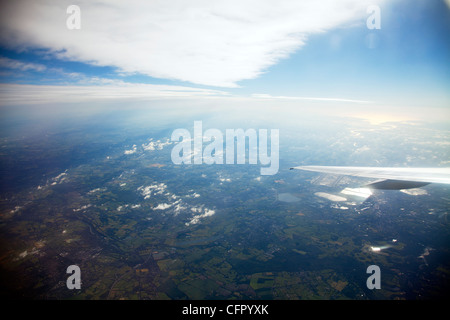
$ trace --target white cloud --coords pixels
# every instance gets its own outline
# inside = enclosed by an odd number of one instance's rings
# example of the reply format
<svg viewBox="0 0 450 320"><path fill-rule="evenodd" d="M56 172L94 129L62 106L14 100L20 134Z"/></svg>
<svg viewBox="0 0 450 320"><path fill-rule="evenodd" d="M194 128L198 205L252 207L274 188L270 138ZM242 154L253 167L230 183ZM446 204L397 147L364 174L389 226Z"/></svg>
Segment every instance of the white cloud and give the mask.
<svg viewBox="0 0 450 320"><path fill-rule="evenodd" d="M132 149L128 150L125 150L124 153L125 154L127 155L136 153L137 150L136 145L133 145Z"/></svg>
<svg viewBox="0 0 450 320"><path fill-rule="evenodd" d="M75 209L73 209L74 212L78 212L84 210L85 210L92 206L92 204L86 204L88 205L84 205L79 208Z"/></svg>
<svg viewBox="0 0 450 320"><path fill-rule="evenodd" d="M103 192L107 190L105 187L103 188L96 188L89 191L88 194L91 194L99 192Z"/></svg>
<svg viewBox="0 0 450 320"><path fill-rule="evenodd" d="M4 57L0 57L0 67L11 69L17 69L23 71L30 71L28 70L41 72L47 70L46 66L42 65L43 64L30 63L26 63L16 60Z"/></svg>
<svg viewBox="0 0 450 320"><path fill-rule="evenodd" d="M54 181L62 181L63 178L66 174L67 176L66 169L66 171L65 171L53 178Z"/></svg>
<svg viewBox="0 0 450 320"><path fill-rule="evenodd" d="M173 205L170 204L165 203L159 204L157 204L159 205L152 209L155 210L164 210L169 208Z"/></svg>
<svg viewBox="0 0 450 320"><path fill-rule="evenodd" d="M205 208L203 213L202 214L193 216L189 222L185 223L186 226L188 226L192 224L196 224L200 222L200 219L211 216L215 214L215 210L213 210ZM195 212L200 212L198 211L196 211L192 210ZM192 207L191 210L193 209ZM199 211L201 212L201 210Z"/></svg>
<svg viewBox="0 0 450 320"><path fill-rule="evenodd" d="M252 94L251 96L256 99L271 99L279 101L280 100L304 100L313 101L334 102L339 102L358 103L363 104L372 103L372 101L360 100L351 99L339 98L333 98L315 97L311 97L289 96L274 96L267 94Z"/></svg>
<svg viewBox="0 0 450 320"><path fill-rule="evenodd" d="M175 215L177 215L181 212L187 209L187 207L182 205L181 203L177 203L174 207L174 211Z"/></svg>
<svg viewBox="0 0 450 320"><path fill-rule="evenodd" d="M98 101L124 99L148 99L183 98L225 96L228 94L222 91L197 88L179 86L144 84L127 84L119 81L115 81L111 84L89 85L69 85L65 86L53 85L32 85L10 84L2 84L0 87L0 105L33 104L40 104L64 102L68 101L73 102Z"/></svg>
<svg viewBox="0 0 450 320"><path fill-rule="evenodd" d="M167 187L167 185L163 183L162 183L151 185L146 187L142 186L138 187L137 190L140 191L141 195L144 196L144 200L149 198L153 195L162 195L166 191ZM171 193L166 192L166 195L170 196L167 198L172 199L176 199L176 196L169 194Z"/></svg>
<svg viewBox="0 0 450 320"><path fill-rule="evenodd" d="M88 63L95 65L116 67L119 73L139 73L158 78L181 80L199 84L226 87L236 87L238 81L256 78L270 67L302 47L310 35L322 32L338 27L359 23L364 28L367 6L380 1L374 0L285 0L281 1L259 0L237 0L215 1L203 0L181 1L174 0L156 1L132 0L128 1L110 0L81 0L76 2L81 10L81 30L69 30L66 26L67 15L66 10L74 1L35 0L4 1L0 15L0 42L6 46L17 49L38 48L48 49L51 54L59 58Z"/></svg>
<svg viewBox="0 0 450 320"><path fill-rule="evenodd" d="M56 185L61 183L65 181L66 181L67 177L67 170L65 170L65 171L53 178L52 179L53 183L52 181L51 185Z"/></svg>
<svg viewBox="0 0 450 320"><path fill-rule="evenodd" d="M142 144L143 149L146 151L162 150L165 146L172 144L172 142L168 139L167 138L165 142L159 141L161 140L153 141L151 138L147 144Z"/></svg>

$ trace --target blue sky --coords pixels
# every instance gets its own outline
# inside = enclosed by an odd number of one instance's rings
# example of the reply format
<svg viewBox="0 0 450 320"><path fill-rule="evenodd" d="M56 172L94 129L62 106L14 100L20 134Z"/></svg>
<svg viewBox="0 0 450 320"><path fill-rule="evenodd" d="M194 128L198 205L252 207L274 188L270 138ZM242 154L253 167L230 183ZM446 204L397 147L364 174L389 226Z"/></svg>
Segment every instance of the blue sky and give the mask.
<svg viewBox="0 0 450 320"><path fill-rule="evenodd" d="M362 26L350 28L338 28L327 33L311 36L306 46L287 59L270 68L267 73L256 79L240 82L249 91L269 92L274 95L320 96L337 97L366 100L388 101L393 99L399 102L404 98L405 102L428 101L438 98L437 104L450 107L450 40L450 11L442 1L429 1L423 6L413 6L414 1L403 1L392 4L381 5L382 28L378 30L369 30ZM373 35L379 40L376 48L367 48L365 39Z"/></svg>
<svg viewBox="0 0 450 320"><path fill-rule="evenodd" d="M183 87L192 93L226 95L236 97L287 97L365 101L406 106L450 108L450 8L443 0L351 1L304 1L303 7L292 1L278 2L268 1L253 11L254 3L224 2L220 7L209 7L205 2L192 1L190 6L177 9L170 7L157 7L137 1L129 2L136 9L123 10L123 3L112 1L112 11L101 11L102 1L78 2L81 12L81 30L69 30L61 25L69 15L64 10L70 2L41 0L32 7L26 2L16 1L3 11L0 59L0 81L5 92L7 84L34 85L50 90L52 86L113 87L130 88L136 85L142 90L146 90L146 85L174 86L176 92L183 91ZM370 3L377 3L381 10L381 30L370 30L365 26L369 15L365 10ZM375 40L374 45L368 46L369 37ZM100 17L104 20L94 24Z"/></svg>

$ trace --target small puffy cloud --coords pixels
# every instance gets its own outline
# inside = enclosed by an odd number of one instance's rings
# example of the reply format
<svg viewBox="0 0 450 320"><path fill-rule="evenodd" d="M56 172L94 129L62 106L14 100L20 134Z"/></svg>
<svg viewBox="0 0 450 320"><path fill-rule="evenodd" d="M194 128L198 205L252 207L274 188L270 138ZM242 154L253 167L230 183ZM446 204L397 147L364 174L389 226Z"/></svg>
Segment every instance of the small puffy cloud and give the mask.
<svg viewBox="0 0 450 320"><path fill-rule="evenodd" d="M91 204L86 204L88 205L84 205L79 208L75 209L72 210L75 212L77 212L85 210L91 207L93 205Z"/></svg>
<svg viewBox="0 0 450 320"><path fill-rule="evenodd" d="M166 191L167 187L167 185L163 183L158 183L160 184L155 184L148 186L141 186L136 189L140 192L143 197L144 195L144 199L148 199L149 198L153 195L162 194Z"/></svg>
<svg viewBox="0 0 450 320"><path fill-rule="evenodd" d="M192 194L184 196L187 198L199 198L201 195L195 192ZM197 210L193 208L193 210L191 211Z"/></svg>
<svg viewBox="0 0 450 320"><path fill-rule="evenodd" d="M154 141L151 138L147 144L142 144L143 149L146 151L162 150L165 146L172 144L172 142L168 139L165 140L167 141L156 140L158 141Z"/></svg>
<svg viewBox="0 0 450 320"><path fill-rule="evenodd" d="M91 190L87 193L89 194L93 194L98 192L102 192L108 190L105 188L96 188Z"/></svg>
<svg viewBox="0 0 450 320"><path fill-rule="evenodd" d="M205 208L203 211L203 213L198 215L193 216L189 222L185 223L186 226L188 226L192 224L196 224L200 222L200 219L202 219L206 217L209 217L215 214L215 210L213 210ZM201 209L200 212L202 211ZM199 211L194 211L197 212Z"/></svg>
<svg viewBox="0 0 450 320"><path fill-rule="evenodd" d="M165 203L160 203L162 204L157 204L159 205L152 209L155 210L164 210L169 208L173 205Z"/></svg>
<svg viewBox="0 0 450 320"><path fill-rule="evenodd" d="M52 177L52 181L51 185L56 185L61 183L65 181L66 181L67 177L67 170L65 171L53 178Z"/></svg>
<svg viewBox="0 0 450 320"><path fill-rule="evenodd" d="M182 212L186 210L188 208L181 203L179 202L174 205L174 211L175 215L177 215Z"/></svg>
<svg viewBox="0 0 450 320"><path fill-rule="evenodd" d="M137 149L136 145L133 145L132 149L128 150L125 150L124 153L125 154L127 155L136 153Z"/></svg>

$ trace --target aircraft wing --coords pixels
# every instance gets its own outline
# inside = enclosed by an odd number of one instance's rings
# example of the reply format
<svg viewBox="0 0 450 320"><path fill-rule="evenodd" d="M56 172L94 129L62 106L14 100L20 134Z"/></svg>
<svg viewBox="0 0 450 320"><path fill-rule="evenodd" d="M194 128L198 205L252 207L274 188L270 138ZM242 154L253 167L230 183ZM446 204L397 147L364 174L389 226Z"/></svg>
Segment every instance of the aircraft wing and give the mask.
<svg viewBox="0 0 450 320"><path fill-rule="evenodd" d="M430 183L435 183L450 184L450 168L403 168L381 167L352 167L330 166L300 166L290 168L291 170L295 169L311 171L332 174L343 175L347 175L377 179L379 180L365 186L375 189L385 189L396 190L421 187Z"/></svg>

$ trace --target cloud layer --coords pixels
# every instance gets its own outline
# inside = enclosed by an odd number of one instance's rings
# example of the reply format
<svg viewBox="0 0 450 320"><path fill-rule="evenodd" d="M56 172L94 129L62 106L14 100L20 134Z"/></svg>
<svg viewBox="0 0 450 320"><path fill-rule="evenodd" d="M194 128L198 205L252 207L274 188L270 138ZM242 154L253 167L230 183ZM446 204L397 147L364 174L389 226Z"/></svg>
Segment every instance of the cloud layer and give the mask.
<svg viewBox="0 0 450 320"><path fill-rule="evenodd" d="M223 87L236 87L241 80L256 78L271 66L303 46L309 35L325 31L337 27L357 23L364 24L368 5L375 2L367 0L322 0L286 1L238 0L216 1L203 0L183 1L170 0L160 1L146 1L136 0L126 1L102 0L76 1L81 11L81 30L69 30L65 24L70 15L65 11L73 1L59 1L43 0L29 1L4 1L0 15L0 43L14 49L41 48L53 57L103 66L112 66L122 73L141 73L152 77L186 81L198 84Z"/></svg>
<svg viewBox="0 0 450 320"><path fill-rule="evenodd" d="M64 102L76 102L95 101L125 99L151 99L207 97L227 96L226 92L215 90L189 87L165 85L143 84L128 84L118 81L114 82L107 84L103 84L95 82L90 85L33 85L11 84L2 84L0 87L0 105L33 104L40 104Z"/></svg>

